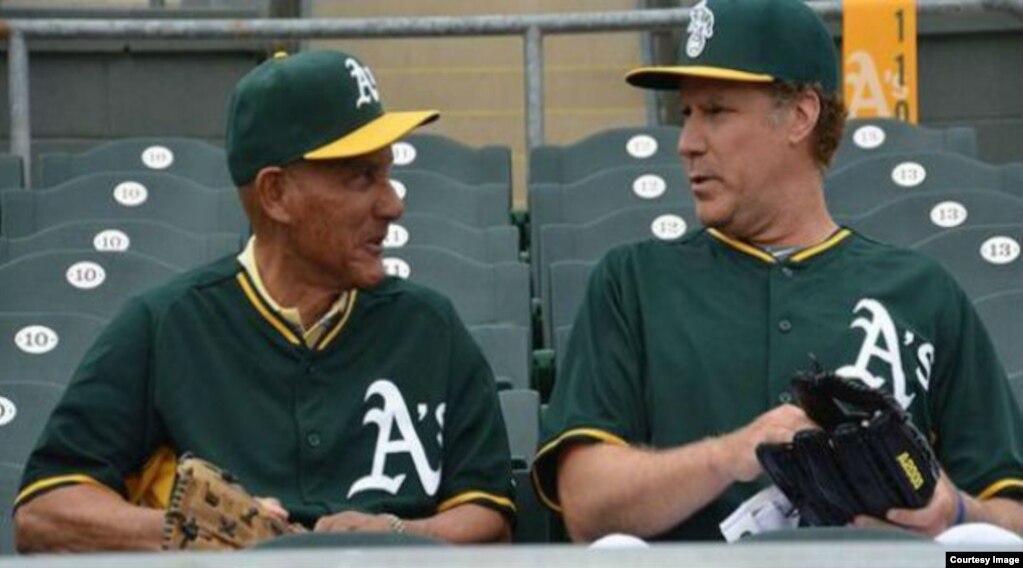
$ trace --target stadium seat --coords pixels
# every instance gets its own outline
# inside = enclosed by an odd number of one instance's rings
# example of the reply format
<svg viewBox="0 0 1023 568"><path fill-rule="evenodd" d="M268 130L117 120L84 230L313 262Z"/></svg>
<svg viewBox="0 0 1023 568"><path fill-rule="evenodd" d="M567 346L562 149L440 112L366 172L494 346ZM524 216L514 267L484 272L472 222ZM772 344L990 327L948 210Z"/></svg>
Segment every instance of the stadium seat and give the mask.
<svg viewBox="0 0 1023 568"><path fill-rule="evenodd" d="M917 243L913 248L938 260L952 273L966 293L975 302L980 302L988 296L1006 291L1023 289L1023 262L1020 258L1020 240L1023 233L1023 223L1002 225L964 227L945 232Z"/></svg>
<svg viewBox="0 0 1023 568"><path fill-rule="evenodd" d="M52 411L64 392L64 388L54 384L31 381L9 381L0 384L0 466L16 467L25 462L36 443Z"/></svg>
<svg viewBox="0 0 1023 568"><path fill-rule="evenodd" d="M862 215L886 202L914 193L937 191L963 191L986 190L1000 191L1023 198L1023 164L1017 163L1000 166L989 165L958 154L936 152L877 156L861 160L828 175L825 181L825 197L832 214L846 216Z"/></svg>
<svg viewBox="0 0 1023 568"><path fill-rule="evenodd" d="M388 274L405 278L436 290L449 297L464 323L469 326L484 324L513 323L525 327L530 326L528 266L520 262L502 262L491 264L484 264L436 247L422 246L409 246L402 249L388 251L383 261Z"/></svg>
<svg viewBox="0 0 1023 568"><path fill-rule="evenodd" d="M949 152L971 157L977 157L977 138L975 128L968 127L928 128L892 119L882 118L849 119L845 125L842 141L832 161L832 172L863 159L881 155L927 152Z"/></svg>
<svg viewBox="0 0 1023 568"><path fill-rule="evenodd" d="M535 262L542 254L540 232L546 225L563 223L574 225L585 224L622 209L644 205L665 204L692 204L692 196L688 189L688 181L681 163L670 164L652 164L634 165L610 168L569 184L531 183L529 195L531 258L534 263L533 279L537 286L540 282L538 266Z"/></svg>
<svg viewBox="0 0 1023 568"><path fill-rule="evenodd" d="M1007 375L1015 382L1023 381L1023 323L1023 289L1016 289L993 294L977 301L975 307L991 337Z"/></svg>
<svg viewBox="0 0 1023 568"><path fill-rule="evenodd" d="M188 180L166 174L141 172L128 179L117 173L99 173L82 176L46 190L7 190L0 195L0 233L10 238L26 236L40 230L69 222L94 219L142 220L159 221L195 233L225 232L248 233L248 222L236 192L217 192Z"/></svg>
<svg viewBox="0 0 1023 568"><path fill-rule="evenodd" d="M541 503L534 490L530 477L530 469L514 469L513 478L516 488L517 521L513 537L513 543L529 543L533 544L546 543L550 541L551 522L551 514Z"/></svg>
<svg viewBox="0 0 1023 568"><path fill-rule="evenodd" d="M63 224L49 228L25 237L11 239L0 237L0 264L25 255L56 250L93 250L105 252L136 252L184 269L188 269L239 251L244 244L241 235L234 233L214 233L202 235L193 234L163 223L140 220L90 220Z"/></svg>
<svg viewBox="0 0 1023 568"><path fill-rule="evenodd" d="M499 394L501 409L507 430L513 465L517 469L528 469L532 462L539 439L540 403L539 395L536 391L528 389L503 390Z"/></svg>
<svg viewBox="0 0 1023 568"><path fill-rule="evenodd" d="M666 125L649 127L633 127L605 130L566 146L547 145L538 147L529 152L529 185L542 182L563 184L575 182L602 170L619 166L665 164L679 165L680 161L677 151L680 127Z"/></svg>
<svg viewBox="0 0 1023 568"><path fill-rule="evenodd" d="M22 312L18 313L0 313L0 384L11 381L31 381L52 384L62 387L66 385L85 352L91 345L105 325L105 320L92 316L80 314L39 312Z"/></svg>
<svg viewBox="0 0 1023 568"><path fill-rule="evenodd" d="M406 245L427 245L445 249L480 262L488 263L519 260L519 234L517 228L511 225L477 228L431 214L421 213L407 213L397 221L391 223L387 238L383 243L386 248L398 251Z"/></svg>
<svg viewBox="0 0 1023 568"><path fill-rule="evenodd" d="M543 227L540 232L539 258L534 259L540 275L540 291L548 290L549 265L564 260L598 261L607 251L619 245L654 238L669 241L676 240L701 226L692 205L665 202L660 204L629 207L582 225L555 224ZM542 295L541 300L545 316L549 314L549 298ZM550 346L552 328L545 326L545 343Z"/></svg>
<svg viewBox="0 0 1023 568"><path fill-rule="evenodd" d="M139 254L130 252L118 253L83 251L54 251L21 257L0 267L0 312L39 311L86 314L102 318L111 318L126 299L144 290L166 281L179 272L178 268Z"/></svg>
<svg viewBox="0 0 1023 568"><path fill-rule="evenodd" d="M552 263L549 268L550 272L549 290L550 306L550 330L563 330L560 336L555 334L551 345L557 355L565 346L564 342L568 336L567 330L573 325L577 311L582 302L590 274L597 263L575 260Z"/></svg>
<svg viewBox="0 0 1023 568"><path fill-rule="evenodd" d="M0 153L0 190L12 188L20 188L24 187L24 182L22 161L19 156L5 153Z"/></svg>
<svg viewBox="0 0 1023 568"><path fill-rule="evenodd" d="M426 213L478 228L506 225L510 223L510 212L509 203L511 192L509 183L490 183L471 185L427 171L394 171L392 175L392 182L398 194L404 200L406 213Z"/></svg>
<svg viewBox="0 0 1023 568"><path fill-rule="evenodd" d="M531 347L530 329L525 326L513 324L490 324L469 327L470 333L479 345L492 369L499 389L524 389L530 387L530 369Z"/></svg>
<svg viewBox="0 0 1023 568"><path fill-rule="evenodd" d="M60 152L43 154L41 158L41 179L33 185L37 187L49 187L85 174L104 172L159 172L172 174L186 178L211 188L223 189L234 188L227 166L226 154L222 148L198 139L142 137L113 140L99 145L85 152L74 154Z"/></svg>
<svg viewBox="0 0 1023 568"><path fill-rule="evenodd" d="M862 215L851 217L835 216L836 221L855 230L868 237L882 242L908 247L940 233L959 227L1012 223L1023 221L1023 198L1018 198L1004 192L990 191L935 191L909 195L889 201Z"/></svg>
<svg viewBox="0 0 1023 568"><path fill-rule="evenodd" d="M511 184L511 152L508 146L489 146L477 148L470 147L445 136L433 134L413 134L392 145L394 164L392 174L399 175L411 170L422 170L436 173L472 186L487 183Z"/></svg>
<svg viewBox="0 0 1023 568"><path fill-rule="evenodd" d="M20 465L16 466L0 464L0 556L15 554L14 544L12 507L17 495L20 483L22 469Z"/></svg>

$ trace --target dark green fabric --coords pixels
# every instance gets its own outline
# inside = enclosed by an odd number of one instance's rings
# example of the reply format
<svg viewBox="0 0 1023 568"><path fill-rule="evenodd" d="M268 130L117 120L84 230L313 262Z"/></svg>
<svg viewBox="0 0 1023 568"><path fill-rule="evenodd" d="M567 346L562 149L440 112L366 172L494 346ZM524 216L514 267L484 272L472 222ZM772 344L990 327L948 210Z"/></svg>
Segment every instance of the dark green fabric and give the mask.
<svg viewBox="0 0 1023 568"><path fill-rule="evenodd" d="M179 455L189 451L232 472L256 495L278 497L294 518L309 525L322 515L345 509L393 513L408 519L433 515L443 501L473 490L513 500L509 449L491 371L446 298L404 280L388 279L375 289L358 292L348 323L322 352L292 344L255 309L235 277L242 269L233 256L185 275L130 302L89 350L27 465L22 486L59 475L86 474L125 494L124 478L139 471L155 448L166 443ZM356 482L376 469L378 483L356 492ZM417 470L414 459L419 448L424 459ZM391 454L374 454L389 442ZM440 485L431 487L428 480L436 474ZM476 498L479 504L491 506L494 502Z"/></svg>
<svg viewBox="0 0 1023 568"><path fill-rule="evenodd" d="M692 8L686 37L680 42L677 65L711 67L771 76L776 80L800 84L820 84L827 93L837 92L838 86L838 61L833 41L826 26L816 13L801 0L705 0ZM631 83L641 87L673 90L678 88L678 76L674 74L646 73L629 78Z"/></svg>
<svg viewBox="0 0 1023 568"><path fill-rule="evenodd" d="M541 448L564 432L578 428L593 428L613 434L633 445L670 448L733 431L790 398L786 392L794 372L809 368L811 353L826 368L856 376L853 367L862 356L865 369L904 405L921 431L932 436L939 461L960 488L975 495L1004 478L1023 480L1023 428L1018 408L989 339L969 301L947 273L921 255L874 242L854 234L832 248L800 262L767 263L701 231L674 243L652 241L616 248L594 269L545 418ZM737 484L691 518L661 537L667 539L721 539L718 524L763 484ZM547 495L554 495L558 448L537 458L535 466Z"/></svg>
<svg viewBox="0 0 1023 568"><path fill-rule="evenodd" d="M345 136L384 114L384 110L377 95L375 82L370 70L353 56L339 51L309 51L285 57L269 59L239 81L230 101L226 139L229 167L235 185L242 185L252 179L262 167L287 164L300 158L307 153ZM363 81L368 81L372 89L368 89Z"/></svg>

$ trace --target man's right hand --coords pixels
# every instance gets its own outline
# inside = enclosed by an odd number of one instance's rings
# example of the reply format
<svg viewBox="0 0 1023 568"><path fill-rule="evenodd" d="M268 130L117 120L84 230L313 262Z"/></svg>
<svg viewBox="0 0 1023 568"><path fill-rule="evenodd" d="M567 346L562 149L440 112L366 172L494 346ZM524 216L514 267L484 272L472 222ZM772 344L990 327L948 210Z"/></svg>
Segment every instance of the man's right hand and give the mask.
<svg viewBox="0 0 1023 568"><path fill-rule="evenodd" d="M805 413L801 408L791 404L785 404L758 416L753 422L718 439L720 451L719 464L723 465L723 469L734 481L743 482L752 481L763 472L756 455L756 447L762 443L791 443L796 432L801 430L819 428Z"/></svg>

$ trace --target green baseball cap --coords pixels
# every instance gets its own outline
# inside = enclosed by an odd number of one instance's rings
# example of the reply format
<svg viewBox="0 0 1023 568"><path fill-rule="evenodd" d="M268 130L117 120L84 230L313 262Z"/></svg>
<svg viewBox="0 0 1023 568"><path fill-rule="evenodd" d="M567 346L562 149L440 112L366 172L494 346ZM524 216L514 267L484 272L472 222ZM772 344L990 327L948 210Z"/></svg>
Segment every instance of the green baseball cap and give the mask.
<svg viewBox="0 0 1023 568"><path fill-rule="evenodd" d="M749 82L769 83L776 81L809 84L819 83L826 92L835 92L838 87L838 65L834 43L828 29L818 15L801 0L703 0L691 8L687 39L681 42L677 65L635 68L626 75L626 82L638 87L661 90L678 90L680 77L689 76Z"/></svg>
<svg viewBox="0 0 1023 568"><path fill-rule="evenodd" d="M369 68L354 56L340 51L308 51L293 55L279 54L258 66L239 81L234 90L229 106L226 141L229 170L236 185L248 184L263 167L283 165L300 159L319 160L354 157L376 151L393 143L421 125L434 121L440 114L436 111L385 112L374 79Z"/></svg>

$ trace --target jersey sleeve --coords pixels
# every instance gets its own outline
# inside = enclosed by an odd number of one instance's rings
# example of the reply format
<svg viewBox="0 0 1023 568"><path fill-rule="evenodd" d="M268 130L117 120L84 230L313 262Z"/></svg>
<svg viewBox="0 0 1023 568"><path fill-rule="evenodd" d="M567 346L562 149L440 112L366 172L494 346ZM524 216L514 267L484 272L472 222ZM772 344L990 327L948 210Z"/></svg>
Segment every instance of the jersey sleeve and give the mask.
<svg viewBox="0 0 1023 568"><path fill-rule="evenodd" d="M41 436L27 462L15 506L19 506L50 489L73 484L90 484L111 490L127 498L127 476L140 468L154 442L155 425L152 410L148 375L150 334L151 329L149 312L140 301L132 300L106 328L85 355L61 399L51 415Z"/></svg>
<svg viewBox="0 0 1023 568"><path fill-rule="evenodd" d="M1002 365L980 318L963 292L954 285L955 302L948 302L953 308L946 311L949 320L943 321L944 347L949 356L942 358L939 350L935 360L936 370L933 388L932 409L937 423L935 449L939 461L957 487L982 499L996 496L1023 498L1023 419Z"/></svg>
<svg viewBox="0 0 1023 568"><path fill-rule="evenodd" d="M611 443L621 445L645 442L648 437L643 399L641 334L638 320L639 308L636 295L627 280L622 264L624 251L620 249L609 254L596 267L590 277L583 302L576 317L548 408L545 413L542 440L533 466L532 481L540 499L547 507L560 512L557 484L558 455L568 445L575 443Z"/></svg>
<svg viewBox="0 0 1023 568"><path fill-rule="evenodd" d="M515 496L512 482L510 449L492 371L479 348L455 313L453 308L448 305L450 335L449 358L450 380L444 419L443 440L443 476L439 496L438 513L468 503L473 503L496 510L512 519L515 515Z"/></svg>

